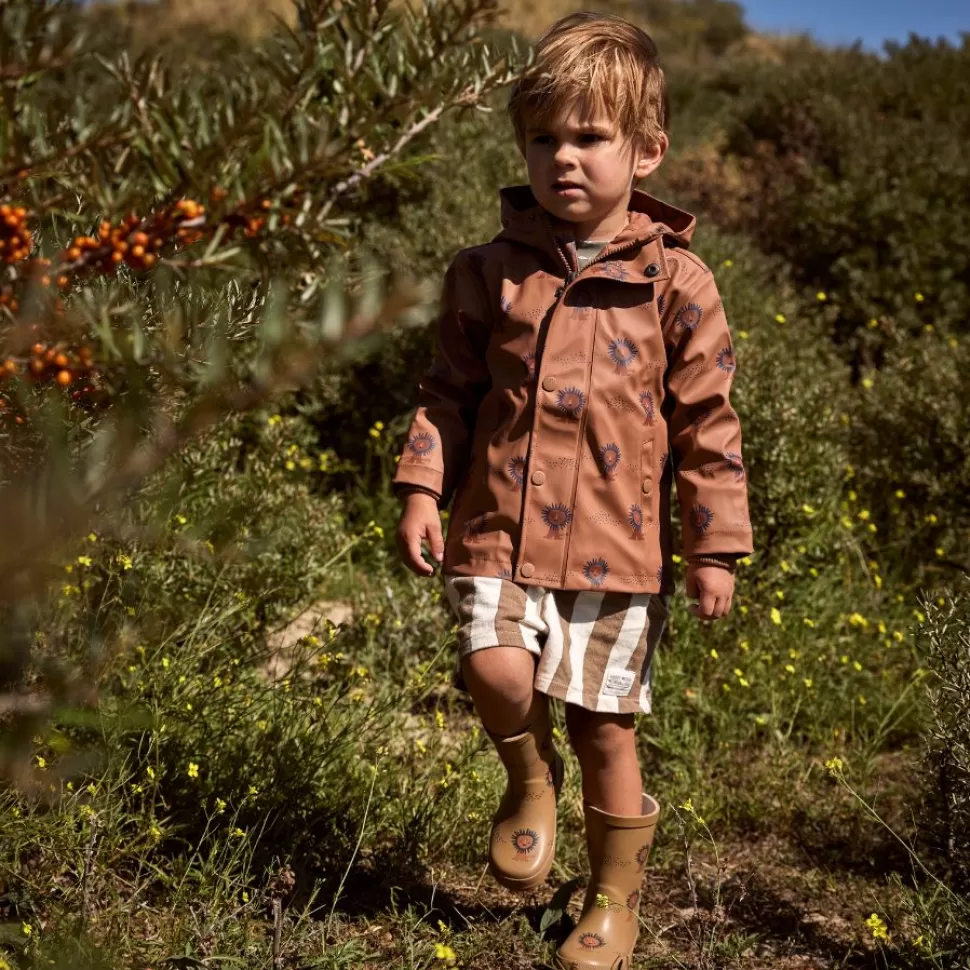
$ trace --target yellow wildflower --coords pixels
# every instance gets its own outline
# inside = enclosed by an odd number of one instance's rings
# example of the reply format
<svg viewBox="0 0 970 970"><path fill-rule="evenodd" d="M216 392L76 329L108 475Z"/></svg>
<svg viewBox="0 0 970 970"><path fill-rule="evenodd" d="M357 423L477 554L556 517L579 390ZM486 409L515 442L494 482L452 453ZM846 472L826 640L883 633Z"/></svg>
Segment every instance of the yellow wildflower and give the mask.
<svg viewBox="0 0 970 970"><path fill-rule="evenodd" d="M782 619L780 611L776 607L772 607L770 614L770 617L773 624L780 626L782 625Z"/></svg>
<svg viewBox="0 0 970 970"><path fill-rule="evenodd" d="M786 317L783 313L779 313L775 315L775 320L780 324L786 323Z"/></svg>
<svg viewBox="0 0 970 970"><path fill-rule="evenodd" d="M446 963L448 965L453 965L457 958L455 951L448 945L441 943L435 943L435 958Z"/></svg>
<svg viewBox="0 0 970 970"><path fill-rule="evenodd" d="M915 292L914 295L914 300L919 303L924 302L925 298L921 292Z"/></svg>
<svg viewBox="0 0 970 970"><path fill-rule="evenodd" d="M744 340L749 339L749 333L745 330L739 330L738 334L739 339Z"/></svg>
<svg viewBox="0 0 970 970"><path fill-rule="evenodd" d="M842 773L844 766L842 759L838 756L834 756L825 762L825 766L832 775L837 775Z"/></svg>
<svg viewBox="0 0 970 970"><path fill-rule="evenodd" d="M189 777L194 778L198 778L199 774L199 767L197 763L193 762L189 762L187 772Z"/></svg>
<svg viewBox="0 0 970 970"><path fill-rule="evenodd" d="M90 557L82 555L77 557L77 563L84 566L92 566L92 560Z"/></svg>
<svg viewBox="0 0 970 970"><path fill-rule="evenodd" d="M883 920L874 912L864 923L872 932L873 938L879 940L888 940L887 926Z"/></svg>
<svg viewBox="0 0 970 970"><path fill-rule="evenodd" d="M823 302L827 300L827 294L823 291L818 291L816 294L816 298L819 302Z"/></svg>

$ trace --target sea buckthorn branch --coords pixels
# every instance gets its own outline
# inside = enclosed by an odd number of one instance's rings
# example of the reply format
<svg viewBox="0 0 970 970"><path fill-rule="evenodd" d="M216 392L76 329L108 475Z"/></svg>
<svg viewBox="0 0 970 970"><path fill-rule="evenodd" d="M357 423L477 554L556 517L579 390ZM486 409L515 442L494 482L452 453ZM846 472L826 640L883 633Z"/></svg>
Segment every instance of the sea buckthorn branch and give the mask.
<svg viewBox="0 0 970 970"><path fill-rule="evenodd" d="M423 298L418 291L401 284L383 298L374 299L373 292L361 296L359 305L369 307L368 311L345 314L340 308L344 295L330 294L321 318L332 320L334 310L340 317L330 333L313 320L287 321L285 339L276 345L267 367L246 381L239 381L227 368L204 392L173 416L167 406L156 406L151 415L127 412L116 428L114 438L99 450L99 455L84 453L81 463L71 463L71 474L52 475L49 469L37 469L35 479L0 488L0 530L5 538L0 548L0 605L38 595L49 581L59 575L57 549L90 530L95 517L110 517L112 503L131 494L193 440L229 415L263 408L273 400L310 380L326 359L342 352L372 333L388 329ZM136 428L151 425L151 436L139 441ZM266 317L264 327L279 325ZM54 481L44 490L37 483Z"/></svg>

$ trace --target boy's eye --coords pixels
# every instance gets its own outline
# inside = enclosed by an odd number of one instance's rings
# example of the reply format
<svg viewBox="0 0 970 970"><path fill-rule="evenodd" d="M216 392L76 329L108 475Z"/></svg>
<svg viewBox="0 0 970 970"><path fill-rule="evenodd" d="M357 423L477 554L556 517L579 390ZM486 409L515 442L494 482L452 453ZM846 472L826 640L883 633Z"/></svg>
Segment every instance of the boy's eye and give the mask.
<svg viewBox="0 0 970 970"><path fill-rule="evenodd" d="M581 141L585 143L594 143L605 140L603 135L596 133L584 133L581 137Z"/></svg>

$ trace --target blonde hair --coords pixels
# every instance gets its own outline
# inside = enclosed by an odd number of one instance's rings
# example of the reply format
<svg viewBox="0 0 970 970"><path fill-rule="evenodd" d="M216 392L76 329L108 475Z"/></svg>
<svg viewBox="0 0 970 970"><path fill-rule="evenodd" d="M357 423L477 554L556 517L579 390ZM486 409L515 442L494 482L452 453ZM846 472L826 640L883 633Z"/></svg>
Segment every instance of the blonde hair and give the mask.
<svg viewBox="0 0 970 970"><path fill-rule="evenodd" d="M669 123L669 107L665 80L654 41L646 32L618 16L585 12L578 12L557 20L535 44L535 59L513 86L508 103L508 110L520 150L524 150L526 125L542 126L579 103L591 114L606 114L638 149L653 149Z"/></svg>

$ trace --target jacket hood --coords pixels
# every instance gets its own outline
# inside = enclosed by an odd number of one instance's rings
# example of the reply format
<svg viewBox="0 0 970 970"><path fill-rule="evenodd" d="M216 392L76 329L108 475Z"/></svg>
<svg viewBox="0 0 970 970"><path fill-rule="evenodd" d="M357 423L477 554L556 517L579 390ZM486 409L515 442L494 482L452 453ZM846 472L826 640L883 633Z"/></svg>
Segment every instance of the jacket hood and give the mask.
<svg viewBox="0 0 970 970"><path fill-rule="evenodd" d="M493 242L506 241L528 245L547 251L555 261L561 262L561 248L575 240L571 222L558 219L539 205L529 185L518 185L500 189L502 231L494 238ZM660 236L676 245L688 247L697 221L693 215L639 190L634 190L629 205L629 220L626 227L610 241L610 248L625 248L645 243Z"/></svg>

